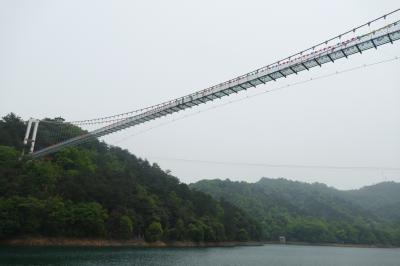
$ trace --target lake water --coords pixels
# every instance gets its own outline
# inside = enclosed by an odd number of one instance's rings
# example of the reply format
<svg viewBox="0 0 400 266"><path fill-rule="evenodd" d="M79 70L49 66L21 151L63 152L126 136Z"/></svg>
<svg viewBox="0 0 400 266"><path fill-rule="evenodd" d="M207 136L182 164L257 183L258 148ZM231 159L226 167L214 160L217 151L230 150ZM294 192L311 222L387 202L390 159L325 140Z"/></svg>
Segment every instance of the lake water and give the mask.
<svg viewBox="0 0 400 266"><path fill-rule="evenodd" d="M252 265L313 266L322 265L335 266L339 265L358 266L400 266L400 249L386 249L342 247L297 246L289 245L264 245L266 246L248 247L206 248L133 248L124 247L102 248L74 247L0 247L0 265L132 265L149 266L168 265L191 266L225 266L232 265L237 266Z"/></svg>

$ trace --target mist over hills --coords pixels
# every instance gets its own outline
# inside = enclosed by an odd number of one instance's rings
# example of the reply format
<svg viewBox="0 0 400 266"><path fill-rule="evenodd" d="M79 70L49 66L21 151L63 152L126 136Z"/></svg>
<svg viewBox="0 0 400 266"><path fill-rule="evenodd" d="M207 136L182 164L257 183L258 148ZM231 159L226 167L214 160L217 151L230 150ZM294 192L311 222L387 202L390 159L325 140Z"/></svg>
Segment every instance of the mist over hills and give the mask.
<svg viewBox="0 0 400 266"><path fill-rule="evenodd" d="M245 210L262 223L265 238L275 239L280 235L285 235L294 240L316 242L331 241L335 239L339 242L369 242L382 241L386 238L397 238L400 231L399 207L400 197L400 184L393 182L385 182L355 190L343 191L318 183L311 184L283 179L262 178L256 183L239 182L233 182L229 180L203 180L190 185L191 188L208 193L215 198L222 198ZM311 232L315 229L320 232Z"/></svg>
<svg viewBox="0 0 400 266"><path fill-rule="evenodd" d="M394 221L400 221L400 183L391 181L389 182L382 182L374 185L368 186L363 187L357 190L343 191L343 194L348 197L348 199L354 202L359 206L373 213L379 217Z"/></svg>

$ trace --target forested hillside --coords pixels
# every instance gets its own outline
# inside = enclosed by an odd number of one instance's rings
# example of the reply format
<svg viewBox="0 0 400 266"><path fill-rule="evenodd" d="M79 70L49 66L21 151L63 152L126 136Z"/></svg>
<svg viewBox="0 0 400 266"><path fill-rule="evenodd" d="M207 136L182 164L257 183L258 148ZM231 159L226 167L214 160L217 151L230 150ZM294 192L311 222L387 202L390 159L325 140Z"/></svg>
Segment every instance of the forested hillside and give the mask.
<svg viewBox="0 0 400 266"><path fill-rule="evenodd" d="M168 241L182 240L199 241L237 241L258 240L261 235L261 228L258 222L245 212L225 200L214 199L207 194L193 190L173 176L145 160L138 158L126 151L95 140L79 147L68 148L39 160L32 160L28 157L19 160L22 148L21 143L25 128L23 123L14 113L4 117L0 122L0 239L35 236L70 237L78 238L85 237L123 239L145 239L149 241L163 240ZM37 147L46 146L55 142L51 135L52 124L41 123L39 127L40 131ZM79 128L64 124L63 126L72 128L69 134L73 136L82 132Z"/></svg>
<svg viewBox="0 0 400 266"><path fill-rule="evenodd" d="M400 221L400 183L390 182L384 182L371 186L367 186L357 190L344 191L343 194L347 196L349 200L353 201L358 205L367 210L373 213L377 216L387 221Z"/></svg>
<svg viewBox="0 0 400 266"><path fill-rule="evenodd" d="M394 183L383 183L358 190L346 191L340 191L322 184L310 184L282 179L273 179L263 178L256 183L234 182L227 180L203 180L191 185L192 188L208 193L215 198L222 198L245 210L253 217L262 223L263 239L275 240L281 235L292 241L349 243L354 244L371 244L400 245L400 220L399 216L400 190L400 184Z"/></svg>
<svg viewBox="0 0 400 266"><path fill-rule="evenodd" d="M26 127L16 115L10 114L0 120L0 239L37 236L118 239L144 239L149 242L158 240L169 241L231 241L264 240L275 241L282 235L290 241L361 244L400 245L400 183L388 182L349 191L340 191L322 184L310 184L282 179L262 179L256 183L237 182L217 180L204 180L188 186L156 165L134 156L127 151L95 140L78 147L68 148L39 160L31 160L28 156L19 160L22 149L21 141ZM55 143L52 132L56 126L68 128L66 139L82 133L81 129L64 123L60 124L41 123L37 147L44 147ZM55 118L52 122L62 122L62 118Z"/></svg>

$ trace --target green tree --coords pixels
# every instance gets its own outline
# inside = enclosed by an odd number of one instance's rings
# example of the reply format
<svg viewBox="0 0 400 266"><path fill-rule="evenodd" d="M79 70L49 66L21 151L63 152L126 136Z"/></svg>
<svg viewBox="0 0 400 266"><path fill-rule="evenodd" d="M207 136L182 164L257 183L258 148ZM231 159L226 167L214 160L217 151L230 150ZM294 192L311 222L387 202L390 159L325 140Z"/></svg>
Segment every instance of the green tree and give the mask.
<svg viewBox="0 0 400 266"><path fill-rule="evenodd" d="M82 237L101 237L105 235L105 221L108 215L105 209L99 204L95 202L89 203L83 203L75 204L71 206L70 215L68 218L68 225L70 228L70 233L75 236Z"/></svg>
<svg viewBox="0 0 400 266"><path fill-rule="evenodd" d="M133 229L133 223L130 217L126 215L122 215L119 220L119 238L124 239L128 239L132 237Z"/></svg>
<svg viewBox="0 0 400 266"><path fill-rule="evenodd" d="M154 242L158 240L161 240L163 234L163 230L161 224L158 222L152 222L147 228L145 234L146 240L150 242Z"/></svg>
<svg viewBox="0 0 400 266"><path fill-rule="evenodd" d="M29 197L25 198L21 197L12 198L14 204L15 204L18 211L20 228L20 234L31 235L37 234L42 224L45 210L43 202L33 197Z"/></svg>
<svg viewBox="0 0 400 266"><path fill-rule="evenodd" d="M20 233L20 220L16 202L13 198L0 198L0 239L14 236Z"/></svg>
<svg viewBox="0 0 400 266"><path fill-rule="evenodd" d="M248 232L243 228L241 228L237 233L236 239L239 241L248 241L250 238Z"/></svg>
<svg viewBox="0 0 400 266"><path fill-rule="evenodd" d="M44 206L45 212L41 232L43 235L58 236L64 236L66 232L67 221L69 216L69 210L62 198L58 197L49 198L44 202Z"/></svg>
<svg viewBox="0 0 400 266"><path fill-rule="evenodd" d="M197 242L203 241L204 239L204 232L202 227L200 226L195 225L197 224L190 223L187 228L187 236L188 236L190 240Z"/></svg>

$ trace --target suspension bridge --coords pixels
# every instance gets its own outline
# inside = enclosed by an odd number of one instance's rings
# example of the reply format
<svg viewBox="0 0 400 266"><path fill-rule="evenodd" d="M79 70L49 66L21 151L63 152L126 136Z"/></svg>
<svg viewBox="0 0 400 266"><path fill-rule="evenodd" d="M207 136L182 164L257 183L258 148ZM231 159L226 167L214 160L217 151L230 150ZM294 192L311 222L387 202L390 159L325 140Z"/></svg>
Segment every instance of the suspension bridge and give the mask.
<svg viewBox="0 0 400 266"><path fill-rule="evenodd" d="M273 63L211 87L195 92L185 96L155 105L121 114L87 120L64 122L41 120L31 118L27 123L26 133L23 141L25 145L29 145L30 157L37 158L56 152L66 147L78 145L100 137L174 113L225 97L253 87L275 81L305 71L309 71L315 67L321 67L325 64L331 63L344 58L348 58L356 54L362 54L369 49L378 49L381 45L391 44L400 39L400 8L391 12L336 36L300 52ZM106 125L92 131L62 141L53 145L34 151L35 143L40 123L68 124L77 126L88 125Z"/></svg>

